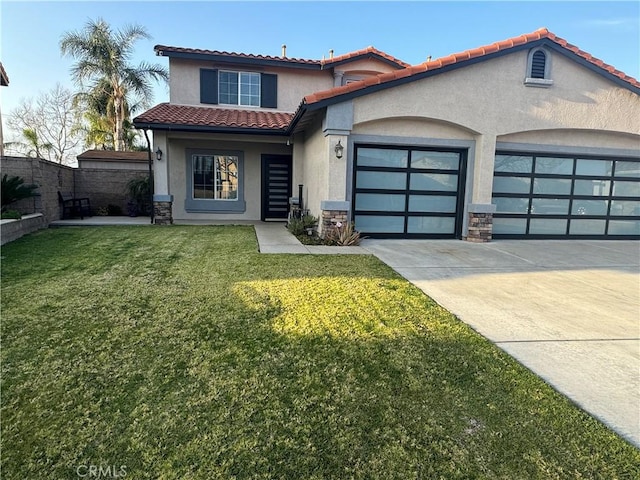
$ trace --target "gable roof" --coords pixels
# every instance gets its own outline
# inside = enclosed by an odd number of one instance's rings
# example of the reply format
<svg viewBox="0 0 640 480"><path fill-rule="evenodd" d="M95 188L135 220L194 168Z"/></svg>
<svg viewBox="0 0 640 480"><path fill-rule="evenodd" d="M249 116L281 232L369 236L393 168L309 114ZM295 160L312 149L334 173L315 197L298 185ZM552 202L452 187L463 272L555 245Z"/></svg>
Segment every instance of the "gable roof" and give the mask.
<svg viewBox="0 0 640 480"><path fill-rule="evenodd" d="M317 60L250 54L220 51L156 45L154 50L158 56L212 61L231 64L273 66L321 70L331 65L331 67L366 58L374 58L401 70L411 65L371 46L364 49L342 55L326 60Z"/></svg>
<svg viewBox="0 0 640 480"><path fill-rule="evenodd" d="M318 68L333 66L363 58L377 58L404 67L398 70L373 76L341 86L318 92L305 96L294 114L278 112L243 110L230 110L217 108L174 105L167 103L160 104L134 119L136 128L147 128L163 130L182 130L229 133L250 133L288 135L305 123L302 119L306 112L317 110L327 106L378 91L411 82L522 50L540 47L552 49L611 81L640 95L640 82L632 77L562 39L544 27L534 32L411 66L372 47L322 61L189 49L174 47L155 46L158 55L177 56L187 58L207 58L237 63L245 61L255 64L266 62L270 65L288 63Z"/></svg>
<svg viewBox="0 0 640 480"><path fill-rule="evenodd" d="M520 50L533 48L537 46L545 46L569 57L597 73L604 76L615 83L629 89L640 95L640 82L634 78L620 71L587 53L554 34L544 27L534 32L458 53L453 54L420 64L398 71L376 75L363 80L308 95L304 97L301 107L310 106L317 108L341 101L430 76L466 66Z"/></svg>
<svg viewBox="0 0 640 480"><path fill-rule="evenodd" d="M133 120L134 124L137 128L160 130L199 131L227 133L284 134L294 116L290 113L248 110L242 110L176 105L168 103L161 103L140 115Z"/></svg>
<svg viewBox="0 0 640 480"><path fill-rule="evenodd" d="M148 152L144 151L125 151L103 150L91 149L93 150L88 150L77 156L77 159L82 160L118 161L135 161L144 162L148 161Z"/></svg>
<svg viewBox="0 0 640 480"><path fill-rule="evenodd" d="M371 46L367 47L367 48L345 54L325 60L324 58L321 63L326 66L335 66L366 58L371 58L383 61L384 62L393 66L405 68L410 67L411 65Z"/></svg>

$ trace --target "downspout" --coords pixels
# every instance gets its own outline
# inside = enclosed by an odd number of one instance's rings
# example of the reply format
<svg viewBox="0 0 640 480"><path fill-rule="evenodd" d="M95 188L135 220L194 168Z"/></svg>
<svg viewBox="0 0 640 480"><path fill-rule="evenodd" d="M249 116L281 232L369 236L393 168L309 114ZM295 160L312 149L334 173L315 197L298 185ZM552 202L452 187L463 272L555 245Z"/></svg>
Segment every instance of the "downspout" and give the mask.
<svg viewBox="0 0 640 480"><path fill-rule="evenodd" d="M148 160L149 170L150 201L151 210L150 213L150 223L153 224L154 222L154 202L153 204L154 188L153 163L152 152L150 141L146 129L143 129L144 135L146 139L147 143Z"/></svg>

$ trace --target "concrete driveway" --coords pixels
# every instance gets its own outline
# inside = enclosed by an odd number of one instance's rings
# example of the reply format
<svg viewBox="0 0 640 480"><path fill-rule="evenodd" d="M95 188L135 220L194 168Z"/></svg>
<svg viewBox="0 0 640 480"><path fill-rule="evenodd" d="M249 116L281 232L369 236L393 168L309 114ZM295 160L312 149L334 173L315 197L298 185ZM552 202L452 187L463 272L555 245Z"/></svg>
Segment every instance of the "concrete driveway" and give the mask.
<svg viewBox="0 0 640 480"><path fill-rule="evenodd" d="M591 414L601 420L640 448L640 241L494 241L485 245L453 240L364 240L363 246L481 334L496 344Z"/></svg>

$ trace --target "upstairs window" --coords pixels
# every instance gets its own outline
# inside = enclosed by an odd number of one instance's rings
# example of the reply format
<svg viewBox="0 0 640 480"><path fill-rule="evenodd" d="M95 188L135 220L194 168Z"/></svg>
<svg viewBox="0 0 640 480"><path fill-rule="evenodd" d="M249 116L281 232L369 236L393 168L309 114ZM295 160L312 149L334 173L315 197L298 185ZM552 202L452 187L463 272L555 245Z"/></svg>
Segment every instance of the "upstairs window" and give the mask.
<svg viewBox="0 0 640 480"><path fill-rule="evenodd" d="M250 106L260 106L260 73L237 72L219 71L219 104Z"/></svg>
<svg viewBox="0 0 640 480"><path fill-rule="evenodd" d="M207 104L238 105L240 106L270 108L277 108L277 75L264 73L226 71L211 69L200 69L200 103Z"/></svg>
<svg viewBox="0 0 640 480"><path fill-rule="evenodd" d="M525 78L525 85L537 87L548 87L552 85L553 81L550 77L550 53L541 48L537 48L530 51L528 56L526 77Z"/></svg>

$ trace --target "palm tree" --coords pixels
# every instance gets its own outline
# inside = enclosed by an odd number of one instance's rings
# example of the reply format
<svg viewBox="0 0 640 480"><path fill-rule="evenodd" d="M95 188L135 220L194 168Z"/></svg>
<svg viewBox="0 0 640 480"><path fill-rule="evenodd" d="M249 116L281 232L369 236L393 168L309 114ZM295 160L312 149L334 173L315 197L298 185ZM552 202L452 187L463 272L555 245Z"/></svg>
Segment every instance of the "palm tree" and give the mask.
<svg viewBox="0 0 640 480"><path fill-rule="evenodd" d="M62 54L78 59L71 71L73 79L82 87L86 88L82 94L90 110L100 113L96 105L103 105L105 109L104 115L113 126L114 150L125 150L127 141L126 125L130 120L130 105L148 106L152 99L152 80L168 81L168 72L164 67L143 62L134 67L129 63L136 40L151 38L143 27L136 25L126 27L122 30L113 31L103 19L89 21L81 32L65 32L60 42Z"/></svg>

